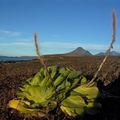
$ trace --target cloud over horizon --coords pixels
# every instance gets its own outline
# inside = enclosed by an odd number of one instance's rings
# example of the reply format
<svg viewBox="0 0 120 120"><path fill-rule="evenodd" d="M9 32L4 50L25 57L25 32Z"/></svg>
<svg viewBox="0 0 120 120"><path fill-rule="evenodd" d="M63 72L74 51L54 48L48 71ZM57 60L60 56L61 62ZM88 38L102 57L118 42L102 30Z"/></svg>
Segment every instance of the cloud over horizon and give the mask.
<svg viewBox="0 0 120 120"><path fill-rule="evenodd" d="M14 37L22 35L21 34L21 32L12 31L6 30L4 30L0 29L0 34L1 36L10 37Z"/></svg>
<svg viewBox="0 0 120 120"><path fill-rule="evenodd" d="M91 43L86 44L86 43L65 42L64 43L62 42L41 42L40 47L44 55L45 54L50 54L54 53L52 54L63 53L68 52L77 48L78 47L82 47L87 50L91 52L92 54L96 54L97 52L101 52L106 51L109 45L105 44L107 45L103 44L93 44L95 43L91 44L93 43L89 44ZM1 43L0 46L0 51L3 50L3 51L6 50L6 52L9 47L9 54L10 52L10 48L15 49L13 48L18 48L17 51L19 51L22 55L22 53L27 55L28 54L27 52L29 51L23 51L23 49L27 49L25 50L29 49L34 50L34 41L33 41L26 39L22 39L24 40L19 41L21 40L16 40L15 42L7 43ZM120 46L116 44L116 46L115 44L113 50L119 52L120 48ZM30 54L33 55L34 51ZM12 54L12 49L11 52Z"/></svg>

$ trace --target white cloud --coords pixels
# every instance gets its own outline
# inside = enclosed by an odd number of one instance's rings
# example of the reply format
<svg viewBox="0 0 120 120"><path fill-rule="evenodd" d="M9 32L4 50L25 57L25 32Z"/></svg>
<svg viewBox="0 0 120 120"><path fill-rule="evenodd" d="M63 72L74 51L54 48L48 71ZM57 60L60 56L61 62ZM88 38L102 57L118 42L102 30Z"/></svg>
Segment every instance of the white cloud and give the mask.
<svg viewBox="0 0 120 120"><path fill-rule="evenodd" d="M0 30L0 35L1 35L5 36L3 35L10 36L20 36L22 34L19 32L12 31L4 30Z"/></svg>
<svg viewBox="0 0 120 120"><path fill-rule="evenodd" d="M34 43L33 42L23 41L17 41L17 42L3 43L0 44L0 47L17 47L15 46L21 47L19 46L23 47L22 46L30 47L34 46Z"/></svg>
<svg viewBox="0 0 120 120"><path fill-rule="evenodd" d="M43 42L42 44L41 42L41 47L45 48L49 48L64 49L66 48L71 49L79 47L82 47L88 50L106 50L108 47L108 45L100 44L96 44L92 43L94 44L86 43L77 43L73 42L75 43L71 42L63 42L65 43L61 42ZM115 45L114 48L115 50L119 51L120 50L120 46L119 45Z"/></svg>
<svg viewBox="0 0 120 120"><path fill-rule="evenodd" d="M59 50L61 50L65 49L63 50L67 49L69 50L76 49L78 47L82 47L87 50L92 51L105 51L108 47L110 45L98 44L82 43L64 42L65 43L61 42L43 42L40 44L40 48L46 50L44 49L50 50L54 49ZM25 40L21 41L19 39L19 41L8 43L2 43L1 42L0 47L4 48L7 47L17 47L17 46L22 48L23 47L34 48L34 43L33 41L29 41ZM120 50L120 46L118 45L114 45L114 49L112 50L118 51Z"/></svg>

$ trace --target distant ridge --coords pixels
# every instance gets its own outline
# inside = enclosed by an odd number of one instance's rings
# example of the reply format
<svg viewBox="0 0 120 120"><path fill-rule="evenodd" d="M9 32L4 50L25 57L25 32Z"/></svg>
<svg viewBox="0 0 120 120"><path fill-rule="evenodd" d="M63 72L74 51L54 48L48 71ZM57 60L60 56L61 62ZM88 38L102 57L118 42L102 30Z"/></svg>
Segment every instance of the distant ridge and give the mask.
<svg viewBox="0 0 120 120"><path fill-rule="evenodd" d="M79 47L74 50L68 53L63 54L65 55L70 56L92 56L92 54L88 51L82 48L83 47Z"/></svg>
<svg viewBox="0 0 120 120"><path fill-rule="evenodd" d="M26 56L14 57L4 56L0 56L0 61L26 61L36 59L36 57L34 56Z"/></svg>
<svg viewBox="0 0 120 120"><path fill-rule="evenodd" d="M111 51L110 54L110 56L120 56L120 53L115 51ZM103 52L101 52L95 55L96 56L105 56L105 53Z"/></svg>
<svg viewBox="0 0 120 120"><path fill-rule="evenodd" d="M74 50L70 52L63 54L58 54L44 55L45 56L56 56L54 55L60 56L58 55L67 56L105 56L105 53L103 52L101 52L95 55L93 55L88 51L82 48L83 47L79 47ZM27 61L31 60L38 59L37 56L22 56L18 57L4 56L0 56L0 61ZM120 53L115 51L112 51L110 54L110 56L120 56Z"/></svg>

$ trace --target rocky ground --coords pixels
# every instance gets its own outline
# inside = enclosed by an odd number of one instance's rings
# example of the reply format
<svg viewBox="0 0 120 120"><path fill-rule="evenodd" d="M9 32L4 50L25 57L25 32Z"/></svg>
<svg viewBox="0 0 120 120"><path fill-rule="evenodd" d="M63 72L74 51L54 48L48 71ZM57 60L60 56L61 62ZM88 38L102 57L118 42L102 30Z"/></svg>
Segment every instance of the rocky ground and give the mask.
<svg viewBox="0 0 120 120"><path fill-rule="evenodd" d="M23 120L24 118L21 114L8 108L7 105L8 101L16 96L16 92L19 86L21 86L23 81L28 78L35 75L39 70L42 66L39 61L40 60L32 60L34 61L14 62L1 62L0 65L0 120ZM120 57L109 57L103 67L97 78L98 88L99 86L100 91L104 91L110 95L106 96L105 94L101 100L102 108L101 112L99 114L92 116L85 115L83 118L77 118L75 119L90 120L120 120ZM58 65L76 69L82 72L82 74L86 76L88 80L92 80L91 79L97 70L99 66L103 59L103 57L73 57L67 56L69 57L63 56L47 56L44 58L47 65ZM59 117L55 117L55 119L59 119L61 120L60 115ZM38 119L40 120L40 118L29 118L29 120L32 119ZM51 120L54 117L50 117ZM43 118L46 119L48 118ZM64 118L67 119L69 118Z"/></svg>

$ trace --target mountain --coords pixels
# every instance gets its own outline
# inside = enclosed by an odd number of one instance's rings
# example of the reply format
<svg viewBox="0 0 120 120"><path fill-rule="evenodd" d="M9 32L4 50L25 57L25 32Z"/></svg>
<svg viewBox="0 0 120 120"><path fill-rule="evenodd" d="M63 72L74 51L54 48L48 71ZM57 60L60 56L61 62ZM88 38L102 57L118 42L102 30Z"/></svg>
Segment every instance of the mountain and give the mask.
<svg viewBox="0 0 120 120"><path fill-rule="evenodd" d="M78 48L68 53L63 54L65 55L70 56L92 56L92 54L88 51L82 48L83 47L78 47Z"/></svg>
<svg viewBox="0 0 120 120"><path fill-rule="evenodd" d="M34 56L27 56L15 57L2 56L0 56L0 61L22 61L31 60L37 58Z"/></svg>
<svg viewBox="0 0 120 120"><path fill-rule="evenodd" d="M120 53L115 51L112 51L111 54L113 56L120 56Z"/></svg>
<svg viewBox="0 0 120 120"><path fill-rule="evenodd" d="M101 52L95 55L96 56L105 56L105 53L103 52Z"/></svg>
<svg viewBox="0 0 120 120"><path fill-rule="evenodd" d="M111 51L110 54L110 56L120 56L120 53L115 51ZM96 56L105 56L105 54L106 53L102 52L95 55Z"/></svg>

